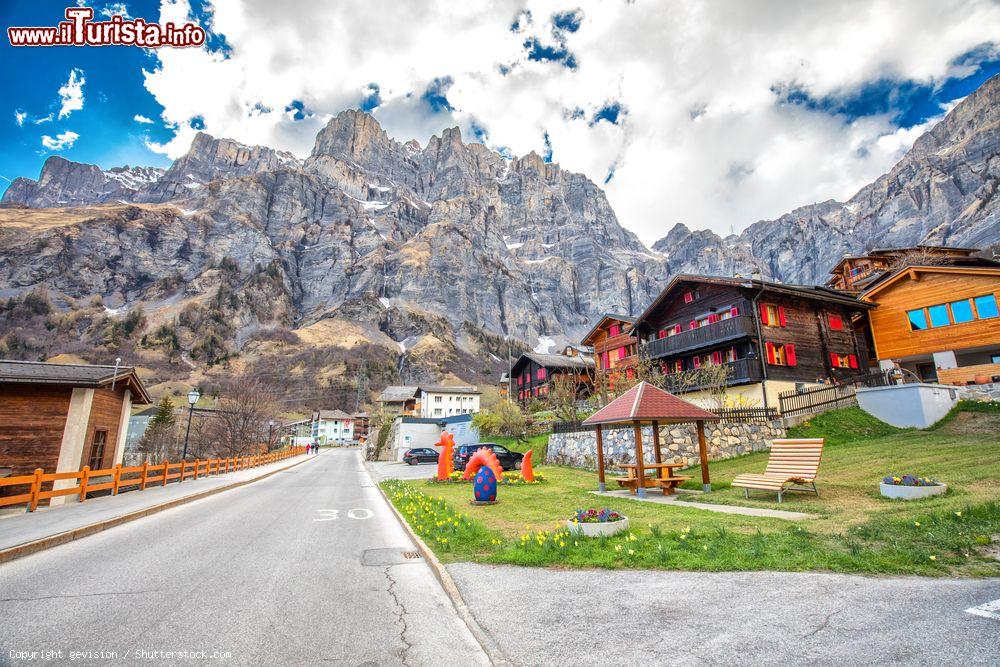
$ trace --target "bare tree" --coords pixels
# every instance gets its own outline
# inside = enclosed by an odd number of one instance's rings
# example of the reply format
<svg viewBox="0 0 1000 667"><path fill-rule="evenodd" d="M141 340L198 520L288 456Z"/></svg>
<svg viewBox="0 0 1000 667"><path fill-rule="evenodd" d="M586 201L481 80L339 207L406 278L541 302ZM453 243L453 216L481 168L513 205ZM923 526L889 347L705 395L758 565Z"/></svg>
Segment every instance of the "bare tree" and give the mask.
<svg viewBox="0 0 1000 667"><path fill-rule="evenodd" d="M575 421L577 417L577 402L579 398L579 386L581 378L579 372L574 369L570 372L555 376L549 384L546 400L547 407L552 410L557 419L564 421Z"/></svg>
<svg viewBox="0 0 1000 667"><path fill-rule="evenodd" d="M948 265L954 263L954 256L948 255L942 252L935 251L929 248L915 248L902 253L895 257L889 267L889 271L895 271L908 266L933 266Z"/></svg>
<svg viewBox="0 0 1000 667"><path fill-rule="evenodd" d="M268 422L277 415L276 398L270 386L260 379L246 376L234 376L223 386L218 406L205 427L204 439L209 442L216 455L227 457L237 457L257 453L268 444Z"/></svg>

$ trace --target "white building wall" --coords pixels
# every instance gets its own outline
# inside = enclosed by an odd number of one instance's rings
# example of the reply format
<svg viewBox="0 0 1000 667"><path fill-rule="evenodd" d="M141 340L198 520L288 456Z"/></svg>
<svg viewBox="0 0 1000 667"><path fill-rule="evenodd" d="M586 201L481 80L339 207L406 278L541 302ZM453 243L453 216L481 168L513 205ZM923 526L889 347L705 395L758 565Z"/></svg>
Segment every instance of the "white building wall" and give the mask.
<svg viewBox="0 0 1000 667"><path fill-rule="evenodd" d="M476 393L463 394L421 391L421 417L430 418L454 416L464 414L473 414L480 411L480 394Z"/></svg>

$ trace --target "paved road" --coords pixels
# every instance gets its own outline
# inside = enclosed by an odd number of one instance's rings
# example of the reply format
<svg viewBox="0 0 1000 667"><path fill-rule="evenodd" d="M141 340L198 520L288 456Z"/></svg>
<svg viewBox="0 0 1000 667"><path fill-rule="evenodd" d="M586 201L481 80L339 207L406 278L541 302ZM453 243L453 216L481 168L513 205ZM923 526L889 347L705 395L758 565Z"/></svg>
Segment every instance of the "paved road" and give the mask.
<svg viewBox="0 0 1000 667"><path fill-rule="evenodd" d="M878 578L829 574L752 572L716 573L638 571L567 571L460 563L447 566L476 620L515 664L575 665L640 664L675 665L911 665L1000 666L1000 620L967 614L964 610L1000 598L1000 581L915 578Z"/></svg>
<svg viewBox="0 0 1000 667"><path fill-rule="evenodd" d="M446 665L485 665L488 661L424 562L401 557L414 548L364 471L357 450L332 450L296 467L250 485L195 502L0 566L0 664L17 663L23 652L64 651L90 651L81 664L133 661L176 663L194 655L152 653L158 651L229 653L223 664Z"/></svg>

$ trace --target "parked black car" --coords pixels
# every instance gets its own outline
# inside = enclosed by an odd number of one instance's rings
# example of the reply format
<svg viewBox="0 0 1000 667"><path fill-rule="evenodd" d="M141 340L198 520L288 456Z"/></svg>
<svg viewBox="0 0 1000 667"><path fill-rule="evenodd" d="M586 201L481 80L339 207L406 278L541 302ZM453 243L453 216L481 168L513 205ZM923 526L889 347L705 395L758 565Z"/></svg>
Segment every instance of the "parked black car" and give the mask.
<svg viewBox="0 0 1000 667"><path fill-rule="evenodd" d="M415 448L405 451L402 461L410 465L415 465L419 463L437 463L439 457L438 452L430 448Z"/></svg>
<svg viewBox="0 0 1000 667"><path fill-rule="evenodd" d="M463 445L456 448L453 455L453 462L455 470L463 470L471 457L477 450L484 447L492 449L499 461L501 466L504 470L517 469L521 468L523 458L523 454L517 452L513 452L500 445L493 443L480 443L471 445Z"/></svg>

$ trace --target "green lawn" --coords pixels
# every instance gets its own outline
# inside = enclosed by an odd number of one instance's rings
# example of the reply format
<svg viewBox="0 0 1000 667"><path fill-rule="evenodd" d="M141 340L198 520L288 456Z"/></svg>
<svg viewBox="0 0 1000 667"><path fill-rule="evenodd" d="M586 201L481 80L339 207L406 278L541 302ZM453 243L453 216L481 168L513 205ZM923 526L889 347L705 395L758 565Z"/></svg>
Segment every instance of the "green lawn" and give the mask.
<svg viewBox="0 0 1000 667"><path fill-rule="evenodd" d="M995 431L982 435L949 432L946 424L929 431L901 430L878 422L855 408L828 413L792 431L791 436L823 435L828 438L818 480L821 495L787 494L779 508L818 514L818 520L796 521L728 515L677 505L666 506L623 499L601 499L589 492L596 488L595 473L557 466L536 466L547 478L543 485L501 487L497 506L471 506L471 485L392 482L383 484L395 504L442 559L569 567L630 567L699 570L821 570L873 573L1000 575L1000 562L990 555L1000 532L1000 436ZM753 494L749 502L727 484L739 472L762 471L766 463L766 452L710 464L714 492L691 500L778 508L773 495ZM587 540L567 535L562 521L577 508L610 506L630 517L631 533L606 540ZM917 502L892 501L879 497L876 483L884 475L908 473L934 477L950 484L948 495Z"/></svg>

